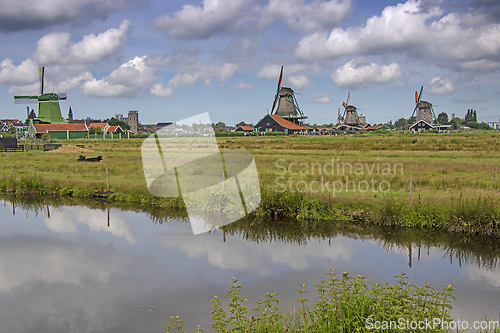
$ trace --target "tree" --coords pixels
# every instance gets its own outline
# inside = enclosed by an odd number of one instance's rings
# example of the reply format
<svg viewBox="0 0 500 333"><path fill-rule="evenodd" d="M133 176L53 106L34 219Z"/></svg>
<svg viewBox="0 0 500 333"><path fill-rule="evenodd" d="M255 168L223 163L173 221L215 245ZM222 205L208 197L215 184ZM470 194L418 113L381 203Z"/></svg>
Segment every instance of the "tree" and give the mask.
<svg viewBox="0 0 500 333"><path fill-rule="evenodd" d="M394 128L398 129L402 129L406 128L408 124L408 120L404 118L401 118L394 122Z"/></svg>
<svg viewBox="0 0 500 333"><path fill-rule="evenodd" d="M105 122L106 122L111 126L120 126L124 131L129 130L130 130L130 125L129 125L125 122L120 120L113 117L111 118L106 120Z"/></svg>
<svg viewBox="0 0 500 333"><path fill-rule="evenodd" d="M444 112L443 112L439 114L437 118L437 122L440 124L446 125L450 123L449 122L448 114Z"/></svg>
<svg viewBox="0 0 500 333"><path fill-rule="evenodd" d="M41 135L41 139L44 141L50 141L51 137L49 133L45 133Z"/></svg>
<svg viewBox="0 0 500 333"><path fill-rule="evenodd" d="M250 125L246 123L243 121L238 122L240 123L235 124L236 129L237 128L241 126L248 126Z"/></svg>
<svg viewBox="0 0 500 333"><path fill-rule="evenodd" d="M464 121L465 123L470 122L477 122L477 111L472 109L468 109L466 116L464 117Z"/></svg>
<svg viewBox="0 0 500 333"><path fill-rule="evenodd" d="M92 127L90 128L89 129L89 134L102 134L103 132L101 128L97 127Z"/></svg>
<svg viewBox="0 0 500 333"><path fill-rule="evenodd" d="M453 127L453 129L457 130L460 129L462 122L463 122L461 118L456 117L452 119L451 122L450 122Z"/></svg>

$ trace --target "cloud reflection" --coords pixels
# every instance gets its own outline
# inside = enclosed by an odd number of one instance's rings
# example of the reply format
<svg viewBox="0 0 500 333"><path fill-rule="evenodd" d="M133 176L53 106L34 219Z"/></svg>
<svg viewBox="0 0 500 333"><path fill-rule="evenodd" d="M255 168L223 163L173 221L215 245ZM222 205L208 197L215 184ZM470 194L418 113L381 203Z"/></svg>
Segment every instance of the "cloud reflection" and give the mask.
<svg viewBox="0 0 500 333"><path fill-rule="evenodd" d="M65 207L61 209L53 210L51 212L50 218L45 215L44 220L45 225L51 230L58 233L76 233L78 224L82 224L86 226L93 232L107 232L118 237L124 237L130 244L134 244L136 241L134 234L130 225L119 216L113 213L112 222L108 227L107 220L107 212L99 210L91 210L85 207L80 207Z"/></svg>
<svg viewBox="0 0 500 333"><path fill-rule="evenodd" d="M340 260L349 261L351 257L350 244L339 238L332 239L330 246L327 241L310 240L307 246L296 247L292 244L271 242L262 242L256 247L254 243L243 240L238 236L226 235L226 242L214 242L210 235L199 235L195 237L179 237L169 234L160 236L160 243L167 248L178 248L190 258L204 257L210 265L218 268L251 271L258 271L260 275L271 275L277 264L299 271L307 269L313 261L321 261L325 260L329 262Z"/></svg>

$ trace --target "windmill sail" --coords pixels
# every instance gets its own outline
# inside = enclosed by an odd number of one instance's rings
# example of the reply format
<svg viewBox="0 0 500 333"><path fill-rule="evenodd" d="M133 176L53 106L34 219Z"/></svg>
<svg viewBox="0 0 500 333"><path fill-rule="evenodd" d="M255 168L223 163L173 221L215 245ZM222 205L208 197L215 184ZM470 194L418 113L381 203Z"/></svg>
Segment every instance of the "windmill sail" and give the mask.
<svg viewBox="0 0 500 333"><path fill-rule="evenodd" d="M278 100L279 92L281 88L282 84L283 68L283 66L282 65L280 75L278 83L278 85L276 93L273 104L271 111L271 115L273 112L275 107Z"/></svg>
<svg viewBox="0 0 500 333"><path fill-rule="evenodd" d="M43 95L44 81L44 67L38 67L39 76L40 86L40 95Z"/></svg>
<svg viewBox="0 0 500 333"><path fill-rule="evenodd" d="M38 96L14 96L15 102L15 104L34 104L38 103Z"/></svg>
<svg viewBox="0 0 500 333"><path fill-rule="evenodd" d="M38 115L35 119L39 122L44 123L67 123L68 121L64 119L61 115L59 104L59 100L63 100L67 99L67 93L44 93L44 67L39 67L38 70L39 74L40 86L40 91L39 95L32 95L14 96L15 103L18 104L38 103Z"/></svg>

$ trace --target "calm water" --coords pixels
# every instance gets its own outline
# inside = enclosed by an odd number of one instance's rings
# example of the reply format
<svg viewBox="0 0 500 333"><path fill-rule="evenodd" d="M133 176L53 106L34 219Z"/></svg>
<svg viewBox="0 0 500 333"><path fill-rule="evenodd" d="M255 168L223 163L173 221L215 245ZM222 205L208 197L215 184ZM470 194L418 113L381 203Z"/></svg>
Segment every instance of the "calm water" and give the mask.
<svg viewBox="0 0 500 333"><path fill-rule="evenodd" d="M366 275L372 282L394 281L394 276L404 271L411 279L411 283L420 284L429 281L438 290L448 281L456 287L453 317L474 321L484 314L497 319L500 311L500 270L496 261L500 253L490 253L490 261L457 259L453 248L410 246L394 246L377 240L348 236L337 236L330 239L310 239L304 244L288 242L251 242L239 236L224 235L220 232L193 236L188 223L174 219L162 224L154 223L147 214L114 209L106 210L90 209L83 206L44 207L38 213L15 207L15 214L11 203L0 200L0 332L161 332L171 315L180 315L187 323L190 332L196 324L202 324L206 332L210 331L210 300L215 295L224 296L233 276L243 285L243 296L253 301L269 292L277 292L282 305L286 305L299 298L299 283L306 283L309 290L333 267L338 272L348 271L352 274Z"/></svg>

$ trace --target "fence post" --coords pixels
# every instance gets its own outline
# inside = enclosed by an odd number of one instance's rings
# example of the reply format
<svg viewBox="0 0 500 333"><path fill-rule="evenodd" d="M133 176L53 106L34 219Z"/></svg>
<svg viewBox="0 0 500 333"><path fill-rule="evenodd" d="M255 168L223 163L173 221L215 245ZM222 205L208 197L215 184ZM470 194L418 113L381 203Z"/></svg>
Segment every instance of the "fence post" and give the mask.
<svg viewBox="0 0 500 333"><path fill-rule="evenodd" d="M108 167L106 167L106 182L107 188L109 191L109 184L108 171Z"/></svg>
<svg viewBox="0 0 500 333"><path fill-rule="evenodd" d="M412 198L412 186L413 188L412 182L412 178L410 175L410 184L409 197L411 201Z"/></svg>
<svg viewBox="0 0 500 333"><path fill-rule="evenodd" d="M497 167L495 167L494 180L494 184L493 188L496 188L497 178Z"/></svg>

